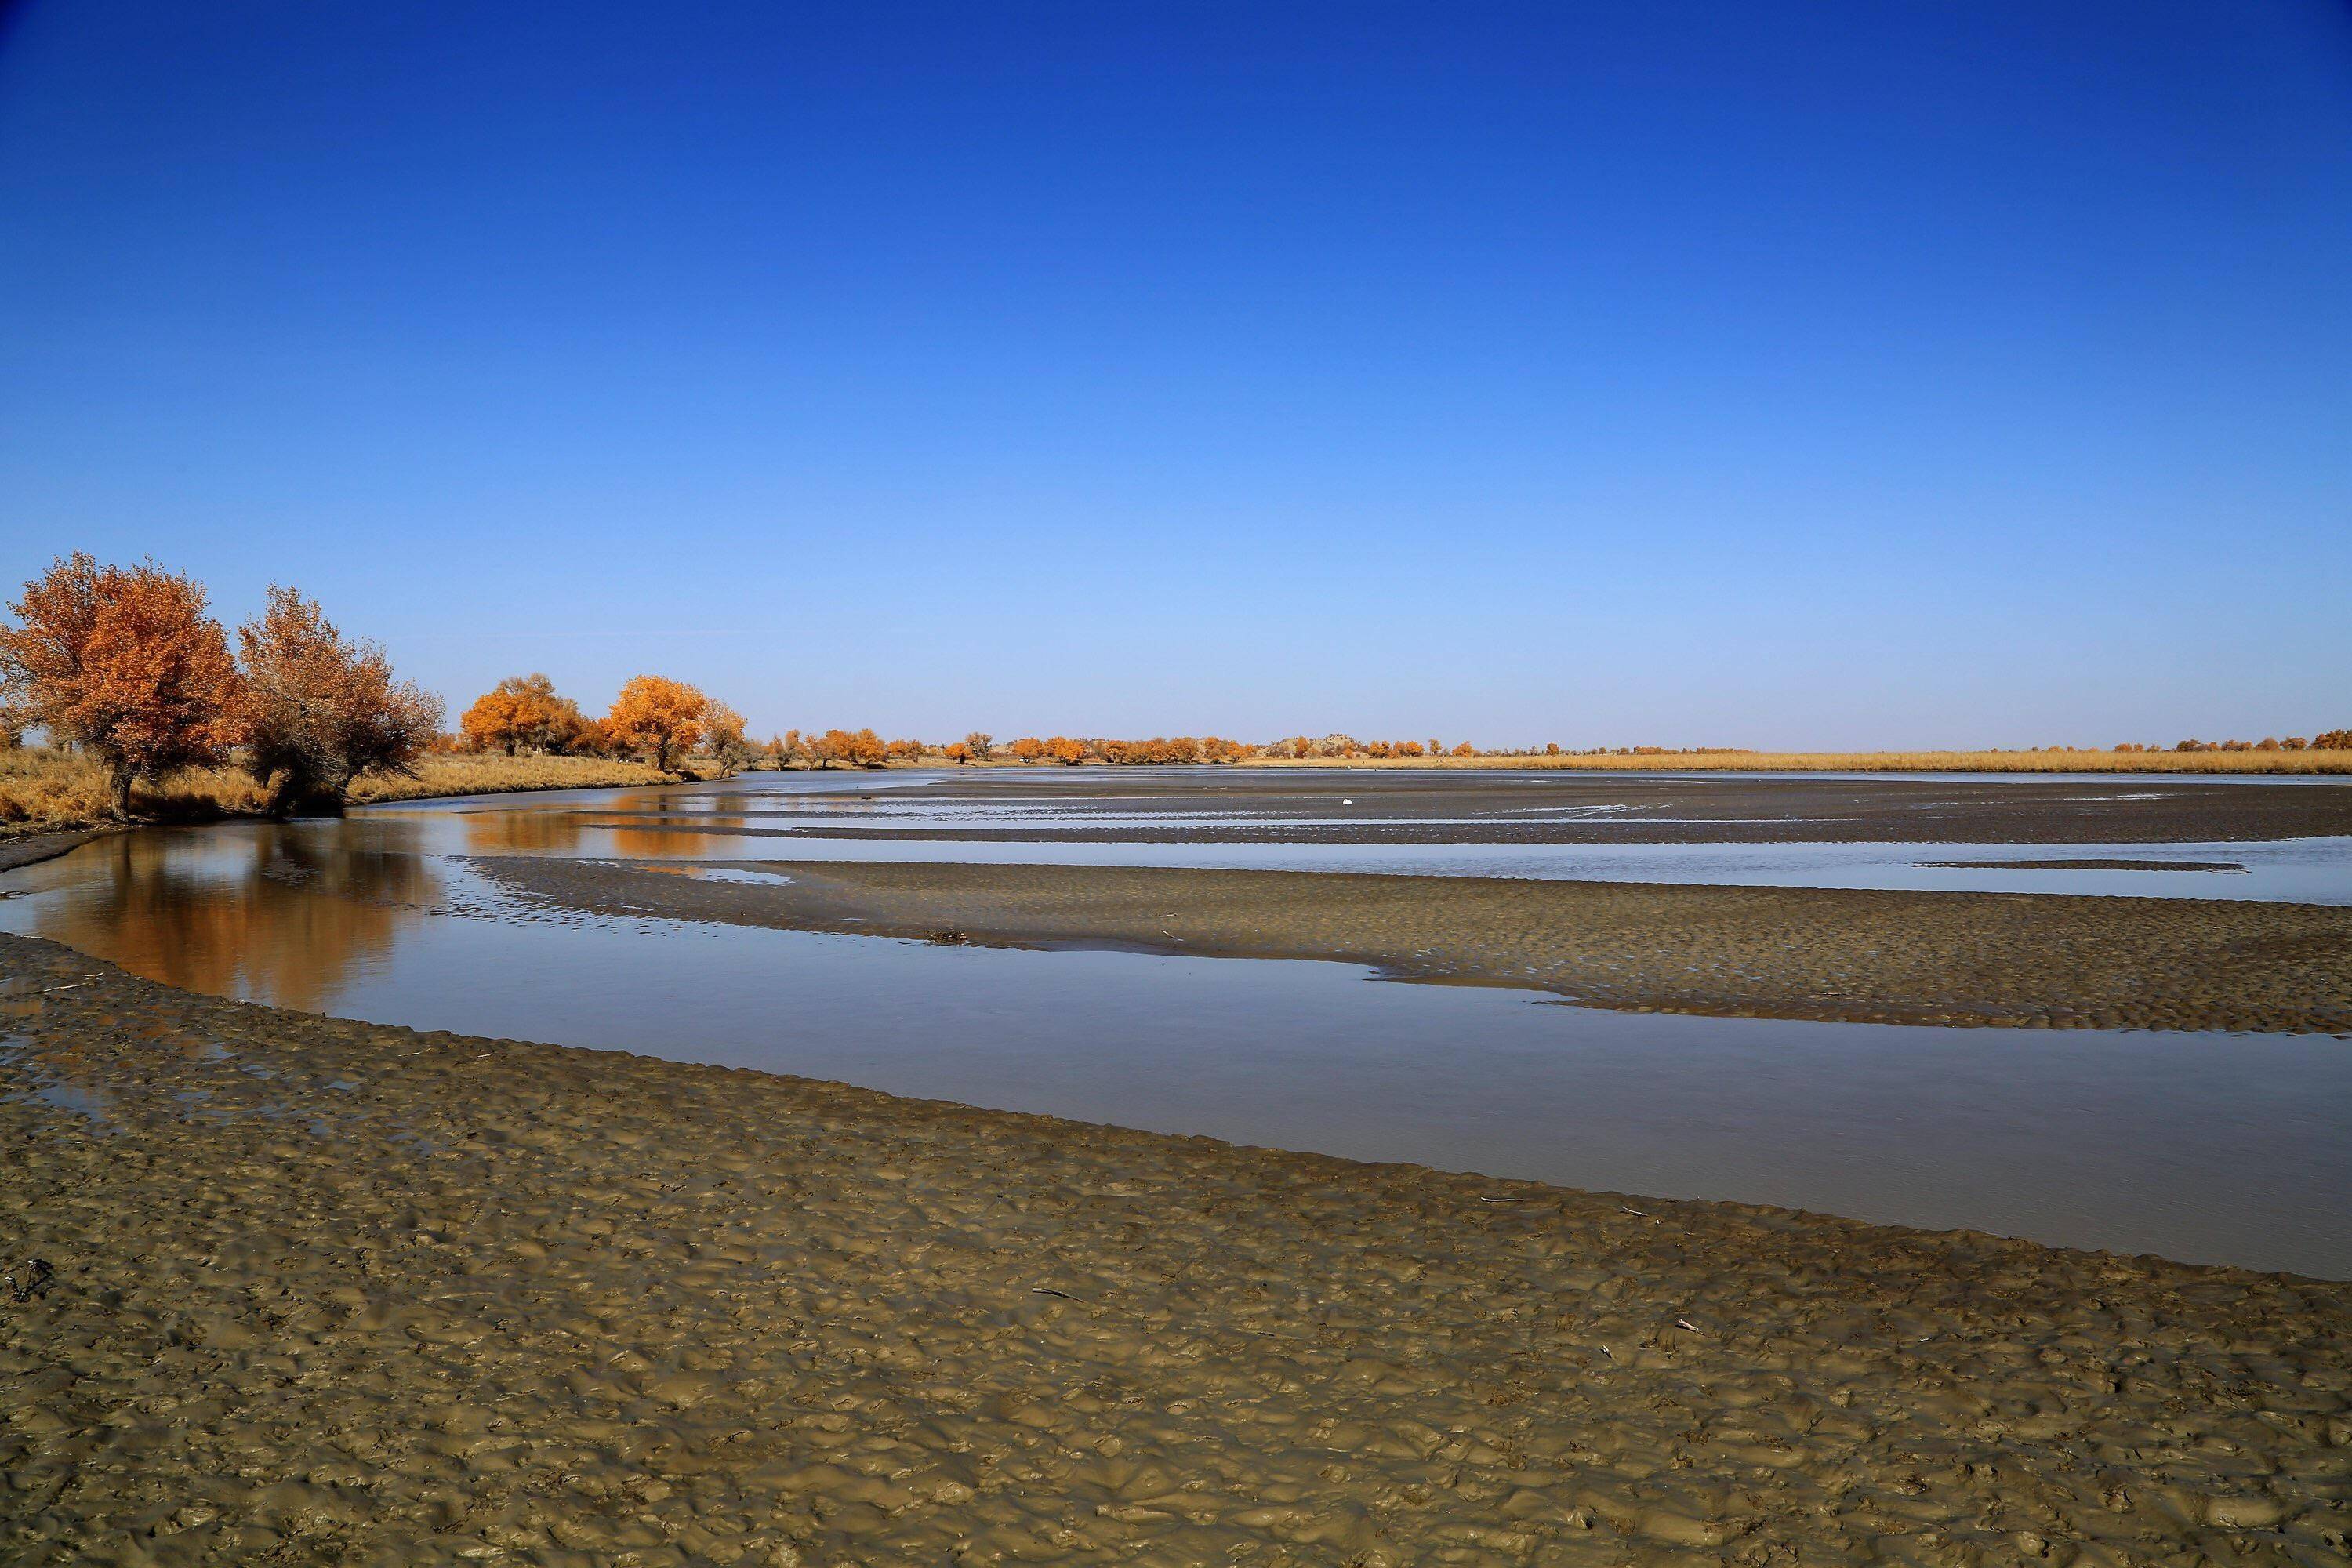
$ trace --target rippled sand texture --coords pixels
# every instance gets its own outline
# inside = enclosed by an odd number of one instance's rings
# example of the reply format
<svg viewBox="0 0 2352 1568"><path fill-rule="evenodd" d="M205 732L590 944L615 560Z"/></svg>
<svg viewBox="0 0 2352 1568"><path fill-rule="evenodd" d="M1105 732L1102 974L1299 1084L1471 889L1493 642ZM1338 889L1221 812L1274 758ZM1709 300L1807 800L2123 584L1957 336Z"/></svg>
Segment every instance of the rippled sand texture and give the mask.
<svg viewBox="0 0 2352 1568"><path fill-rule="evenodd" d="M471 861L524 897L558 910L1013 943L1112 945L1190 953L1345 960L1417 978L1528 985L1597 1005L1723 1015L1944 1024L2339 1032L2352 1029L2352 908L2201 900L1758 888L1145 868L749 861L718 867L788 875L790 883L706 880L691 867L485 856Z"/></svg>
<svg viewBox="0 0 2352 1568"><path fill-rule="evenodd" d="M741 1071L332 1021L185 995L46 943L0 938L9 1049L0 1053L0 1247L55 1265L47 1291L0 1308L0 1557L13 1563L1430 1563L2327 1561L2345 1549L2352 1418L2352 1288L1732 1205L1643 1201L992 1113Z"/></svg>

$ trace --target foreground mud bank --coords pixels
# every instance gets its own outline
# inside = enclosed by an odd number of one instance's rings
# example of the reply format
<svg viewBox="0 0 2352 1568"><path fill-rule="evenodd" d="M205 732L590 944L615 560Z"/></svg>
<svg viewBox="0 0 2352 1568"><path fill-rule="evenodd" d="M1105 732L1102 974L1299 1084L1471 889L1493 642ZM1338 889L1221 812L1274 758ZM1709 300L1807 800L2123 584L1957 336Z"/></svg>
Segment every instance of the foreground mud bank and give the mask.
<svg viewBox="0 0 2352 1568"><path fill-rule="evenodd" d="M1716 1015L2000 1026L2352 1032L2352 909L2244 902L2004 894L1929 893L1148 868L769 860L698 866L482 856L469 862L547 906L593 912L1013 944L1107 945L1197 954L1343 960L1411 978L1530 986L1594 1005ZM709 871L768 874L757 882L708 879Z"/></svg>
<svg viewBox="0 0 2352 1568"><path fill-rule="evenodd" d="M2346 1551L2352 1435L2352 1287L1733 1205L1659 1202L1233 1147L633 1057L352 1024L201 998L135 980L55 944L0 938L0 1243L13 1283L0 1297L0 1556L12 1563L1414 1563L2327 1562Z"/></svg>

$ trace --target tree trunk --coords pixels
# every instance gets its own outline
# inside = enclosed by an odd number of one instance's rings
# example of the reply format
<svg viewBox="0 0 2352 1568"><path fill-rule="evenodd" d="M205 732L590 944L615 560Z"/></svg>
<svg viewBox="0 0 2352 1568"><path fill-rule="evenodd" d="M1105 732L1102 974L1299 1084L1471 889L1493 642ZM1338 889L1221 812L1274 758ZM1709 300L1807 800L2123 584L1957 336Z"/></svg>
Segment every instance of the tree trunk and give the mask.
<svg viewBox="0 0 2352 1568"><path fill-rule="evenodd" d="M113 814L119 818L128 818L130 815L130 803L132 772L127 764L117 763L110 770L110 784Z"/></svg>

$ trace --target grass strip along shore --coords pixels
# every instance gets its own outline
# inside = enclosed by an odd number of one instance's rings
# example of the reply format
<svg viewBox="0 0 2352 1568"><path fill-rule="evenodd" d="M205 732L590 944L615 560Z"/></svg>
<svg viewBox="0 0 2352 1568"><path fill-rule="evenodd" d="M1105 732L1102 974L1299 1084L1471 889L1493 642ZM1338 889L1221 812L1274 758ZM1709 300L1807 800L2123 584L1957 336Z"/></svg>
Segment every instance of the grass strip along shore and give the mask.
<svg viewBox="0 0 2352 1568"><path fill-rule="evenodd" d="M411 773L366 772L352 782L347 798L353 805L499 793L656 785L680 782L680 775L626 760L550 755L510 757L496 753L436 753L418 759ZM48 749L21 748L0 752L0 837L121 823L109 805L106 769L92 758ZM167 823L260 816L268 803L267 791L243 768L184 769L162 784L136 783L131 790L131 816L135 821Z"/></svg>

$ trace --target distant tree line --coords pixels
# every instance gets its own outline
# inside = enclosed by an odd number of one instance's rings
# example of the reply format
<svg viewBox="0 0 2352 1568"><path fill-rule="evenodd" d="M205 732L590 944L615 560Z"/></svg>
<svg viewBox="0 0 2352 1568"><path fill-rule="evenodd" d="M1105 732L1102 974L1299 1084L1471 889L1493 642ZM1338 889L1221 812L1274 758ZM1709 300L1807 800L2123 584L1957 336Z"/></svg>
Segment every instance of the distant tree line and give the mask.
<svg viewBox="0 0 2352 1568"><path fill-rule="evenodd" d="M2352 728L2326 731L2310 739L2301 736L2266 737L2257 742L2242 740L2206 741L2186 738L2167 748L2160 745L2126 742L2115 746L2115 752L2131 753L2157 752L2168 750L2181 753L2220 752L2285 752L2352 750Z"/></svg>
<svg viewBox="0 0 2352 1568"><path fill-rule="evenodd" d="M1258 746L1212 735L1136 739L1023 736L1002 748L983 731L939 745L908 737L886 741L872 728L789 731L760 747L749 740L741 713L688 683L648 673L630 679L602 717L591 717L540 672L507 678L466 708L455 734L440 735L441 702L395 674L377 644L346 637L316 603L290 586L268 584L263 611L229 634L208 612L205 587L151 562L131 568L106 565L81 552L58 559L7 605L16 624L0 626L0 744L15 745L32 729L104 764L114 812L127 815L132 784L192 768L242 764L262 788L271 813L341 805L353 779L367 770L408 773L425 750L641 758L666 774L699 757L723 775L757 763L776 768L880 768L895 763L982 764L1003 755L1021 764L1216 765L1260 755L1291 759L1742 754L1748 748L1633 746L1564 752L1559 744L1483 751L1468 742L1292 736ZM2174 752L2352 751L2352 728L2313 736L2175 742ZM2168 749L2129 742L2112 749L2128 754Z"/></svg>

